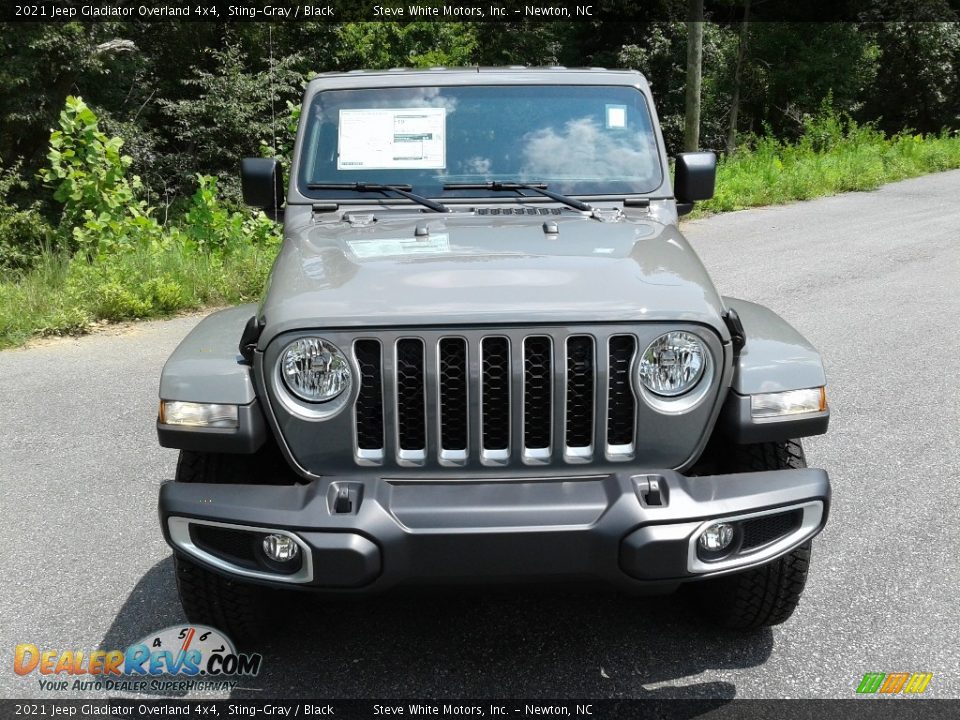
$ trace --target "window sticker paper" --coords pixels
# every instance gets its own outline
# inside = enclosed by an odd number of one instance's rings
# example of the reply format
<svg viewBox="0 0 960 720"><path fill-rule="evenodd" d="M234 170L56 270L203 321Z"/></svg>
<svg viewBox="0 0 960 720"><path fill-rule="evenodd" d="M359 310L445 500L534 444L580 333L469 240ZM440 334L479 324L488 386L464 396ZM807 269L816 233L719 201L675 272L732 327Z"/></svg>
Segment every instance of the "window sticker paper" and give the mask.
<svg viewBox="0 0 960 720"><path fill-rule="evenodd" d="M441 107L392 109L387 108L365 109L341 109L339 113L338 151L337 170L408 169L445 169L446 136L445 131L446 109Z"/></svg>
<svg viewBox="0 0 960 720"><path fill-rule="evenodd" d="M365 240L353 240L347 241L350 250L358 260L372 260L413 255L441 255L450 253L449 236L445 233L431 235L424 239L408 238L385 238Z"/></svg>
<svg viewBox="0 0 960 720"><path fill-rule="evenodd" d="M606 105L606 128L626 128L626 123L627 107L624 105Z"/></svg>

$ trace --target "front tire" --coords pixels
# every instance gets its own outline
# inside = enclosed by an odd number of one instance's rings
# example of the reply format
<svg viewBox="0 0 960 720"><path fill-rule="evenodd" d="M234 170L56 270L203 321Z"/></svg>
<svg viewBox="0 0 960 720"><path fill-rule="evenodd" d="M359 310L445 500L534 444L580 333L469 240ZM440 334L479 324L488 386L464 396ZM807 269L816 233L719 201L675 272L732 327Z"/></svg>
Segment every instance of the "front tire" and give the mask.
<svg viewBox="0 0 960 720"><path fill-rule="evenodd" d="M694 601L702 614L711 621L729 629L748 630L780 624L789 619L798 606L806 584L811 554L811 540L768 564L745 571L695 583L690 586ZM804 452L799 440L736 446L731 448L718 459L723 471L729 473L802 468L807 467Z"/></svg>
<svg viewBox="0 0 960 720"><path fill-rule="evenodd" d="M239 646L248 646L262 637L268 599L275 591L216 573L185 557L174 555L177 588L181 605L190 622L213 627L225 633ZM252 456L180 451L175 481L189 483L254 483L260 474Z"/></svg>
<svg viewBox="0 0 960 720"><path fill-rule="evenodd" d="M190 622L210 626L222 631L239 646L247 646L263 636L262 628L265 615L267 591L261 587L237 581L210 571L191 561L176 555L174 560L178 593L183 610Z"/></svg>

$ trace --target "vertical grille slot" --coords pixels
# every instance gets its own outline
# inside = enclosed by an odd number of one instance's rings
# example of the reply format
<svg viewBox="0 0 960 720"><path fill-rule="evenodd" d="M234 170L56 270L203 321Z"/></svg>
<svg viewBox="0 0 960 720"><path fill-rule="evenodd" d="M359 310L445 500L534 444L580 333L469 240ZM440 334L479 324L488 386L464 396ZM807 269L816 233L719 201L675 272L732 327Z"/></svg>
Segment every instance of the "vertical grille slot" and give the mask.
<svg viewBox="0 0 960 720"><path fill-rule="evenodd" d="M630 373L636 346L635 337L627 335L617 335L609 339L609 372L607 426L607 447L612 454L632 454L635 431L636 406L631 384Z"/></svg>
<svg viewBox="0 0 960 720"><path fill-rule="evenodd" d="M383 451L384 445L383 391L381 345L377 340L358 340L353 347L360 372L360 385L356 405L356 424L357 446L360 450L373 451Z"/></svg>
<svg viewBox="0 0 960 720"><path fill-rule="evenodd" d="M494 451L505 459L509 448L510 426L510 387L511 381L509 340L505 337L486 337L481 342L481 390L482 446L484 451Z"/></svg>
<svg viewBox="0 0 960 720"><path fill-rule="evenodd" d="M594 345L593 338L588 336L573 336L567 340L566 375L566 416L565 443L568 448L587 451L592 446L595 384Z"/></svg>
<svg viewBox="0 0 960 720"><path fill-rule="evenodd" d="M406 338L398 341L396 345L397 360L396 367L397 421L398 443L401 451L421 451L420 460L426 448L425 429L424 345L421 339Z"/></svg>
<svg viewBox="0 0 960 720"><path fill-rule="evenodd" d="M529 336L524 341L524 415L524 447L528 455L539 457L549 457L552 423L552 340L546 336ZM528 451L541 451L532 454Z"/></svg>
<svg viewBox="0 0 960 720"><path fill-rule="evenodd" d="M468 419L468 381L467 350L466 341L461 338L442 338L439 344L439 391L440 443L442 451L465 451L467 447Z"/></svg>

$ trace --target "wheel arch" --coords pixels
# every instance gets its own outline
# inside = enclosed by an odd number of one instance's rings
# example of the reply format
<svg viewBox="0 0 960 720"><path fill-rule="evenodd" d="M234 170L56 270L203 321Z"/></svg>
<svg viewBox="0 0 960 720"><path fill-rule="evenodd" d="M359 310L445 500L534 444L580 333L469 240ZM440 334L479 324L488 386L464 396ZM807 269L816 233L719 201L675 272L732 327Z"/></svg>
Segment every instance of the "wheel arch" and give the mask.
<svg viewBox="0 0 960 720"><path fill-rule="evenodd" d="M719 439L740 444L774 442L826 433L829 424L830 410L774 418L754 419L751 410L751 395L826 387L826 374L820 353L806 338L785 320L771 310L759 304L731 297L723 297L726 307L736 312L744 328L745 344L735 356L731 384L713 434Z"/></svg>
<svg viewBox="0 0 960 720"><path fill-rule="evenodd" d="M257 397L251 367L240 353L239 344L246 324L256 313L256 304L247 304L216 312L203 319L178 345L163 367L159 385L159 400L238 405L238 426L234 428L211 428L179 426L156 422L160 446L184 450L247 454L256 452L266 441L270 432Z"/></svg>

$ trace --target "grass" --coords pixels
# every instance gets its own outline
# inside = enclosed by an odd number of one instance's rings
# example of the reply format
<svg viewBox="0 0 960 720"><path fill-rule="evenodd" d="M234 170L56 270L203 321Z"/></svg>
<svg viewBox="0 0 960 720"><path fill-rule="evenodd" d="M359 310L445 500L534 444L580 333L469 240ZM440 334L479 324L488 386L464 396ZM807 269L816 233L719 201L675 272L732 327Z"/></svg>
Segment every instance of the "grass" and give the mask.
<svg viewBox="0 0 960 720"><path fill-rule="evenodd" d="M238 304L259 298L276 251L275 247L244 246L222 254L196 252L177 243L159 250L135 249L111 257L109 261L91 262L51 253L44 254L32 270L17 277L0 279L0 349L18 346L34 337L85 333L98 321L117 321L168 316L178 311L212 306Z"/></svg>
<svg viewBox="0 0 960 720"><path fill-rule="evenodd" d="M698 204L695 211L698 215L723 212L809 199L851 191L871 190L890 182L960 167L960 136L945 134L933 136L902 134L889 138L871 128L854 126L821 146L809 133L796 144L784 144L768 138L759 139L719 162L715 198Z"/></svg>
<svg viewBox="0 0 960 720"><path fill-rule="evenodd" d="M20 345L33 337L85 333L94 323L166 316L182 310L244 302L259 298L276 250L275 242L261 243L246 242L242 238L213 253L173 239L160 246L127 248L94 262L46 252L31 270L0 279L0 349ZM810 122L798 143L787 144L768 138L754 138L719 164L716 196L696 206L695 216L807 199L855 190L871 190L887 182L960 167L960 135L921 136L902 133L889 139L874 129L829 115Z"/></svg>

